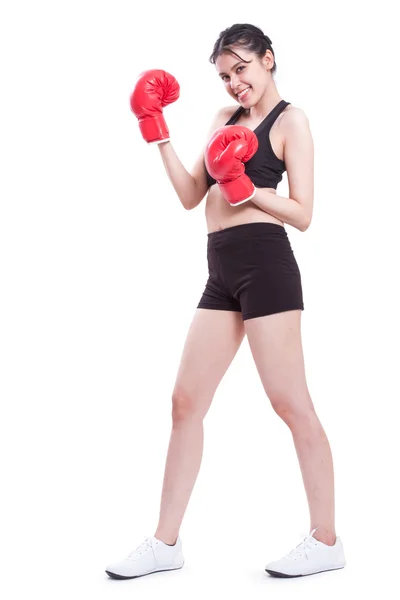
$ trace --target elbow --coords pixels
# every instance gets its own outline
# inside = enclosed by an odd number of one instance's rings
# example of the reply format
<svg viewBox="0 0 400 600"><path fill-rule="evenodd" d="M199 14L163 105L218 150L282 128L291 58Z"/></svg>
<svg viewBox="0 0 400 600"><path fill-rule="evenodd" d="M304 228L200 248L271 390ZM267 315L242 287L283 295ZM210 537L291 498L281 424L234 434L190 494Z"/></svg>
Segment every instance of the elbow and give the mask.
<svg viewBox="0 0 400 600"><path fill-rule="evenodd" d="M193 197L192 197L187 201L186 202L182 202L183 205L186 210L191 210L197 207L202 201L204 196L203 196L195 198Z"/></svg>
<svg viewBox="0 0 400 600"><path fill-rule="evenodd" d="M198 204L188 203L182 203L183 206L186 211L189 211L194 209L197 205Z"/></svg>
<svg viewBox="0 0 400 600"><path fill-rule="evenodd" d="M311 217L305 216L307 217L303 220L299 229L301 232L305 232L310 226L311 222Z"/></svg>
<svg viewBox="0 0 400 600"><path fill-rule="evenodd" d="M192 210L194 207L194 205L191 199L185 199L181 197L179 197L180 200L183 207L186 211Z"/></svg>

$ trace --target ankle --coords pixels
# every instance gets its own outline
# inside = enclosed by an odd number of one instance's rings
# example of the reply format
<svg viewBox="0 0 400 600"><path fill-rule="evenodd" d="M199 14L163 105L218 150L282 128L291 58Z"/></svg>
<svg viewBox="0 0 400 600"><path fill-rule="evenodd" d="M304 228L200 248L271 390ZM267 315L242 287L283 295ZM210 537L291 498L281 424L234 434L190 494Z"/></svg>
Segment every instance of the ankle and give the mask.
<svg viewBox="0 0 400 600"><path fill-rule="evenodd" d="M154 537L166 544L172 546L176 545L177 538L178 536L165 535L156 531L154 535Z"/></svg>
<svg viewBox="0 0 400 600"><path fill-rule="evenodd" d="M334 530L325 528L319 528L313 533L313 537L326 545L333 546L336 542L336 534ZM312 529L309 530L312 531Z"/></svg>

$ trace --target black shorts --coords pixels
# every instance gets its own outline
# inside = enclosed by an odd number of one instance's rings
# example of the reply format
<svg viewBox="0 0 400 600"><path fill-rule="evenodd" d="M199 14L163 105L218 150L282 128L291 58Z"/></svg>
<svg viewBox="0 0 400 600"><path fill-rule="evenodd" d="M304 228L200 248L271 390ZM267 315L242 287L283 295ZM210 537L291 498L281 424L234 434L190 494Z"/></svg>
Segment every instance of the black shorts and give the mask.
<svg viewBox="0 0 400 600"><path fill-rule="evenodd" d="M208 234L207 254L209 277L203 294L197 308L237 311L242 313L243 320L296 309L304 310L300 272L284 227L275 223L256 222L226 228Z"/></svg>

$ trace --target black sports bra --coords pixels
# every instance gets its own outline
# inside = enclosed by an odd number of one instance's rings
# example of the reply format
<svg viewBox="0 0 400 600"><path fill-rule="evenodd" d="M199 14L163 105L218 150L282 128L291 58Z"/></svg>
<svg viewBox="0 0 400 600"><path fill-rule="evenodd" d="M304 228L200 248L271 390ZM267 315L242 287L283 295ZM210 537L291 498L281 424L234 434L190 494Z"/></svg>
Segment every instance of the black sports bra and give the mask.
<svg viewBox="0 0 400 600"><path fill-rule="evenodd" d="M258 140L258 150L250 160L245 163L245 173L249 176L255 187L265 187L276 188L278 184L282 179L282 175L286 170L285 163L276 156L271 145L269 135L272 126L279 114L291 103L281 100L270 112L255 129L254 132L257 136ZM236 112L231 116L226 125L234 125L245 109L241 105ZM212 178L206 168L208 188L217 182Z"/></svg>

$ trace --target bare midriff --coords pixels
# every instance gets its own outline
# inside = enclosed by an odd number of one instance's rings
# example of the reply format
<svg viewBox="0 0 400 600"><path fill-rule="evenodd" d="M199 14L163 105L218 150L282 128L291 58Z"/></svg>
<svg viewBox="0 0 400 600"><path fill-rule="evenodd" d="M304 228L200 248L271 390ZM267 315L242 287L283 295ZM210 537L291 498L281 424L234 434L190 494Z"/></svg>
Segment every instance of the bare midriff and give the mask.
<svg viewBox="0 0 400 600"><path fill-rule="evenodd" d="M250 200L235 207L230 205L224 198L219 188L218 184L214 184L209 190L207 195L205 213L208 233L241 224L256 222L269 222L284 225L282 221L274 217L258 207ZM277 194L275 188L262 188L275 194Z"/></svg>

